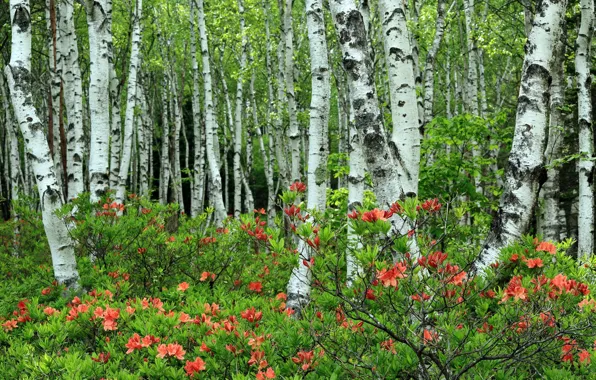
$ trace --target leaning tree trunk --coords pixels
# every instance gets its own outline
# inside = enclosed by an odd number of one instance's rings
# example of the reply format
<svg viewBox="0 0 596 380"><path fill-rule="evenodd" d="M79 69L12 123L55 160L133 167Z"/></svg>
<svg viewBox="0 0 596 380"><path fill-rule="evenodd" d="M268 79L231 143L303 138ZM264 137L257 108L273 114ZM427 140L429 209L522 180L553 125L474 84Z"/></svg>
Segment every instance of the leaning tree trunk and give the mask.
<svg viewBox="0 0 596 380"><path fill-rule="evenodd" d="M578 227L578 258L583 261L587 261L593 253L594 229L594 196L593 192L594 166L593 160L594 156L594 136L592 124L591 70L591 56L590 51L594 22L594 0L580 0L581 12L581 23L576 42L576 49L575 66L577 78L578 96L579 151L580 155L578 168L579 172L579 204Z"/></svg>
<svg viewBox="0 0 596 380"><path fill-rule="evenodd" d="M122 155L119 168L118 184L116 192L115 199L118 203L124 203L129 170L132 156L132 151L133 135L135 120L139 116L135 116L137 105L139 103L137 93L138 90L137 79L140 63L141 31L142 0L136 0L136 6L133 15L133 27L131 43L131 52L129 66L129 71L127 89L127 101L124 128L124 135L122 149Z"/></svg>
<svg viewBox="0 0 596 380"><path fill-rule="evenodd" d="M43 127L31 100L31 23L29 1L19 0L10 0L10 18L12 22L12 39L11 60L5 69L15 116L19 123L26 146L26 151L34 172L41 202L42 218L51 253L55 278L61 284L73 289L78 288L78 281L79 277L76 265L74 246L64 222L56 214L63 204L61 189L58 184L49 147Z"/></svg>
<svg viewBox="0 0 596 380"><path fill-rule="evenodd" d="M216 124L213 103L213 97L212 82L206 25L205 24L205 17L203 4L203 0L197 0L198 16L198 24L200 36L202 57L205 100L206 147L206 153L210 171L211 188L212 190L211 195L215 210L215 220L217 224L221 224L226 217L226 210L223 202L222 193L222 184L216 154L214 147L214 139L216 135Z"/></svg>
<svg viewBox="0 0 596 380"><path fill-rule="evenodd" d="M474 265L477 270L483 270L497 259L501 249L519 238L527 232L536 202L539 179L544 170L544 151L548 126L549 90L552 78L552 52L560 35L564 21L566 1L545 0L541 3L525 47L526 54L522 71L521 84L519 93L514 136L510 155L508 160L509 164L504 180L504 188L498 212L493 221L493 225L482 250Z"/></svg>
<svg viewBox="0 0 596 380"><path fill-rule="evenodd" d="M385 0L379 0L379 7L380 17L383 28L385 54L388 70L393 128L391 139L391 146L395 151L394 157L397 162L397 174L404 193L409 196L416 196L418 192L418 186L420 155L420 134L418 118L418 110L415 85L414 63L412 59L410 41L408 33L404 8L401 3Z"/></svg>
<svg viewBox="0 0 596 380"><path fill-rule="evenodd" d="M89 81L89 102L91 126L90 139L89 166L90 198L92 202L97 202L107 191L109 184L108 172L109 162L109 147L110 125L108 83L110 77L109 50L111 43L110 27L111 7L111 0L86 0L85 4L88 25L89 39L90 76Z"/></svg>
<svg viewBox="0 0 596 380"><path fill-rule="evenodd" d="M330 82L328 54L325 32L325 25L322 0L306 0L306 12L311 62L311 72L312 92L310 110L309 145L307 184L307 205L309 209L323 211L326 207L328 140L328 125L330 105ZM295 310L299 316L302 306L310 300L310 286L312 274L310 268L304 264L302 260L309 261L314 251L301 239L298 246L298 267L293 269L287 288L287 307Z"/></svg>

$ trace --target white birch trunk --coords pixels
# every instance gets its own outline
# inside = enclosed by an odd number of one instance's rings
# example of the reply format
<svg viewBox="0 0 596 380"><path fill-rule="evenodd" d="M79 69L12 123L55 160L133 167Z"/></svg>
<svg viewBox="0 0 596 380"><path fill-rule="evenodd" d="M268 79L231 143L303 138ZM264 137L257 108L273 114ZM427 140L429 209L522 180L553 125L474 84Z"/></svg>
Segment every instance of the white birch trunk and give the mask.
<svg viewBox="0 0 596 380"><path fill-rule="evenodd" d="M60 15L60 39L64 47L61 51L61 57L63 62L62 75L66 113L68 124L66 129L67 147L67 192L69 200L77 198L79 194L85 191L83 158L85 153L85 144L83 122L83 93L77 40L74 22L74 11L73 0L58 1L58 11Z"/></svg>
<svg viewBox="0 0 596 380"><path fill-rule="evenodd" d="M274 134L269 133L272 129L272 116L274 112L274 107L275 97L273 91L273 76L271 50L272 52L269 19L269 0L262 0L262 7L265 21L266 49L266 63L268 98L267 106L266 127L262 133L260 126L257 126L257 132L262 155L264 160L266 155L268 157L265 167L268 174L267 180L268 192L268 201L267 206L268 224L272 225L275 219L276 211L275 205L276 197L274 183L273 172L275 165L275 157ZM268 134L268 144L267 151L265 154L265 147L263 141L263 134Z"/></svg>
<svg viewBox="0 0 596 380"><path fill-rule="evenodd" d="M147 100L141 84L139 84L138 87L137 92L141 106L141 111L139 117L140 121L137 129L139 153L139 194L142 196L149 196L150 188L149 178L150 178L149 164L150 154L149 152L152 147L151 140L152 136L150 132L151 119L148 110Z"/></svg>
<svg viewBox="0 0 596 380"><path fill-rule="evenodd" d="M140 64L141 26L140 24L142 15L142 0L136 0L136 4L133 16L133 24L131 44L131 50L129 66L129 71L127 87L127 101L124 128L124 135L118 179L118 185L116 191L115 200L119 203L123 204L125 200L126 187L132 155L133 134L135 123L135 116L137 104L139 104L137 77Z"/></svg>
<svg viewBox="0 0 596 380"><path fill-rule="evenodd" d="M247 37L245 31L244 6L242 0L237 0L240 23L241 47L240 65L237 83L234 128L234 157L233 161L234 191L234 216L239 217L242 210L242 184L243 178L241 164L242 143L243 127L242 123L243 97L243 84L244 74L246 70L247 58ZM222 80L226 79L222 75Z"/></svg>
<svg viewBox="0 0 596 380"><path fill-rule="evenodd" d="M420 155L420 134L414 72L409 35L406 22L405 11L401 4L392 2L388 0L379 0L379 7L380 17L383 28L385 55L388 70L393 128L391 139L391 149L394 149L393 156L397 162L397 173L403 193L409 196L416 196L418 192L418 186Z"/></svg>
<svg viewBox="0 0 596 380"><path fill-rule="evenodd" d="M169 142L170 138L169 123L169 102L167 98L167 80L164 76L164 90L162 93L162 135L161 154L159 198L161 204L168 204L168 191L171 174L170 165L170 151Z"/></svg>
<svg viewBox="0 0 596 380"><path fill-rule="evenodd" d="M437 7L437 15L435 33L432 44L427 54L423 78L424 88L424 109L423 126L429 122L430 122L433 116L434 92L434 65L443 37L445 30L445 17L447 12L446 9L446 0L438 0ZM455 3L454 1L450 8L450 11Z"/></svg>
<svg viewBox="0 0 596 380"><path fill-rule="evenodd" d="M289 126L287 136L289 140L291 153L291 174L290 182L301 181L300 162L300 134L297 117L295 92L294 89L294 62L293 57L294 51L293 40L294 36L292 22L292 10L293 0L284 0L284 15L283 20L284 26L285 48L285 61L284 74L286 90L286 97L288 106Z"/></svg>
<svg viewBox="0 0 596 380"><path fill-rule="evenodd" d="M203 0L197 0L198 16L198 23L201 45L203 77L204 82L205 104L206 144L206 155L210 171L211 199L215 209L215 220L216 224L221 225L226 217L226 212L222 196L222 183L215 151L214 146L214 139L217 135L215 118L213 104L212 83L206 25L205 24L205 17L203 5Z"/></svg>
<svg viewBox="0 0 596 380"><path fill-rule="evenodd" d="M310 108L309 143L307 186L307 207L313 210L324 211L326 207L326 194L328 146L328 125L330 105L330 82L328 54L325 32L325 25L322 0L306 0L306 12L311 62L312 93ZM298 247L298 267L293 269L287 288L287 307L299 311L310 300L310 285L312 274L310 268L303 264L303 260L309 261L314 252L304 241L300 239Z"/></svg>
<svg viewBox="0 0 596 380"><path fill-rule="evenodd" d="M110 131L110 168L109 173L110 189L117 189L119 181L119 176L121 160L122 144L122 123L120 106L121 108L121 88L120 81L114 68L113 64L110 64L110 70L109 89L111 110Z"/></svg>
<svg viewBox="0 0 596 380"><path fill-rule="evenodd" d="M61 51L58 45L60 39L58 27L58 17L55 0L46 0L46 22L48 30L48 65L50 76L48 106L49 125L48 125L50 144L50 149L52 153L55 167L54 169L59 186L63 189L62 194L66 188L64 185L64 175L62 163L60 133L62 110L61 99L61 88L62 84L61 77L62 66Z"/></svg>
<svg viewBox="0 0 596 380"><path fill-rule="evenodd" d="M31 25L29 1L19 0L10 0L10 17L12 24L12 45L10 62L5 69L14 111L26 144L26 153L29 157L34 172L41 201L42 218L52 257L52 261L55 277L58 282L72 289L78 288L78 274L73 244L65 224L55 213L63 204L62 194L55 175L52 159L43 126L32 103L31 84Z"/></svg>
<svg viewBox="0 0 596 380"><path fill-rule="evenodd" d="M561 231L562 227L559 220L560 208L560 167L552 167L553 162L560 158L563 145L564 131L563 127L564 123L563 115L561 109L564 104L565 89L563 85L564 77L564 60L566 48L566 33L563 32L561 38L557 42L553 55L554 59L552 73L551 91L549 111L550 111L548 135L548 140L545 152L545 162L548 167L546 181L543 185L539 194L539 203L542 207L537 217L537 232L542 235L544 240L557 241L561 240Z"/></svg>
<svg viewBox="0 0 596 380"><path fill-rule="evenodd" d="M594 136L592 123L591 68L591 47L594 24L594 0L580 0L581 16L581 21L576 42L575 68L577 77L578 97L579 151L580 155L578 167L579 177L579 204L578 227L578 259L586 263L591 257L594 250L594 190L593 186L594 174Z"/></svg>
<svg viewBox="0 0 596 380"><path fill-rule="evenodd" d="M171 157L172 178L173 190L176 201L179 205L181 211L185 210L183 195L180 155L180 135L181 131L184 127L181 112L182 112L178 98L178 79L175 71L172 67L171 81L170 79L171 91L171 97L170 102L171 108L171 112L174 122L173 138L171 142L173 145L171 148L171 153L174 157ZM175 68L175 60L173 65Z"/></svg>
<svg viewBox="0 0 596 380"><path fill-rule="evenodd" d="M109 48L111 41L110 19L112 10L110 0L86 0L85 5L87 16L89 39L90 74L89 85L89 102L91 126L89 160L89 170L90 196L91 202L97 202L107 191L109 184L108 172L109 162L109 147L110 125L108 82L110 77Z"/></svg>
<svg viewBox="0 0 596 380"><path fill-rule="evenodd" d="M202 213L204 208L203 204L205 189L205 163L203 137L203 132L201 124L201 115L199 79L200 73L197 59L196 34L195 0L190 0L190 12L191 60L193 80L192 105L193 117L194 150L193 181L191 207L191 216L195 217Z"/></svg>
<svg viewBox="0 0 596 380"><path fill-rule="evenodd" d="M561 33L567 1L557 1L545 0L541 4L525 47L526 54L522 71L517 110L515 130L511 152L508 160L509 164L504 180L505 185L498 212L493 222L493 226L475 263L476 270L483 270L497 259L501 249L516 240L527 231L536 201L539 177L544 169L544 151L547 133L549 100L548 93L551 80L552 62L552 52Z"/></svg>

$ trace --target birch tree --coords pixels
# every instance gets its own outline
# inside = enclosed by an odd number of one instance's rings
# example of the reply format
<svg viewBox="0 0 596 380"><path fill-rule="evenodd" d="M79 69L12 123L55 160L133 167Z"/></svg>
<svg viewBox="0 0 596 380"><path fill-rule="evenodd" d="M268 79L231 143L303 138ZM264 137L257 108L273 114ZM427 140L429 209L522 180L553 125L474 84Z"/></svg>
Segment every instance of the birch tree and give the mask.
<svg viewBox="0 0 596 380"><path fill-rule="evenodd" d="M497 259L501 249L514 241L527 231L536 201L540 175L544 170L544 151L547 134L549 99L548 95L552 76L552 52L561 33L567 1L556 1L546 0L541 2L525 47L526 54L522 70L521 82L518 99L515 128L512 146L508 161L508 166L504 180L504 188L498 212L493 221L493 226L475 263L475 269L482 270Z"/></svg>
<svg viewBox="0 0 596 380"><path fill-rule="evenodd" d="M74 199L85 190L83 161L85 149L85 142L83 128L83 92L80 67L78 46L74 18L74 8L72 0L58 1L60 40L64 47L61 49L63 90L64 95L66 114L68 121L66 130L67 146L67 192L69 200Z"/></svg>
<svg viewBox="0 0 596 380"><path fill-rule="evenodd" d="M583 261L587 261L592 255L594 248L594 196L593 192L594 164L592 160L594 156L594 136L592 123L591 68L591 47L594 24L594 0L580 0L581 21L576 43L575 69L577 78L578 94L579 154L579 204L578 227L578 258Z"/></svg>
<svg viewBox="0 0 596 380"><path fill-rule="evenodd" d="M397 173L402 190L407 196L416 196L418 192L418 185L420 158L420 134L418 118L419 114L416 95L414 69L414 65L404 9L402 4L388 0L379 0L379 11L383 30L385 55L388 71L393 129L391 137L391 146L395 150L394 157L397 162Z"/></svg>
<svg viewBox="0 0 596 380"><path fill-rule="evenodd" d="M291 152L291 182L300 181L301 177L300 170L300 134L297 117L295 92L294 85L294 36L292 22L292 10L293 0L283 0L285 3L283 17L285 44L285 62L284 73L287 103L288 107L289 122L289 126L287 135L289 140Z"/></svg>
<svg viewBox="0 0 596 380"><path fill-rule="evenodd" d="M77 289L79 277L76 265L74 246L65 224L56 214L63 204L63 196L55 174L53 161L43 126L33 105L31 90L31 22L29 1L23 0L10 0L10 13L12 36L11 54L10 61L5 70L14 112L26 144L26 153L35 176L41 203L42 218L47 239L50 247L55 278L60 283L71 289Z"/></svg>
<svg viewBox="0 0 596 380"><path fill-rule="evenodd" d="M203 211L203 207L205 179L205 172L204 174L205 163L203 137L203 133L201 125L201 116L199 78L200 73L197 58L195 0L190 0L190 44L193 85L192 96L193 125L194 139L194 155L193 180L191 210L191 214L194 218Z"/></svg>
<svg viewBox="0 0 596 380"><path fill-rule="evenodd" d="M137 92L138 88L137 79L140 63L141 27L140 23L142 15L142 0L136 0L136 4L133 16L133 27L131 45L131 50L127 88L127 101L124 128L124 134L122 150L122 156L119 169L119 178L115 198L118 203L124 203L129 170L132 156L133 133L134 127L136 109L138 102Z"/></svg>
<svg viewBox="0 0 596 380"><path fill-rule="evenodd" d="M203 0L197 0L198 24L200 38L202 61L203 76L205 104L204 108L205 112L206 146L206 154L210 172L211 197L215 210L215 219L217 224L221 224L226 217L226 210L223 202L222 191L222 184L216 154L214 147L214 139L216 136L216 123L213 104L213 94L209 52L206 27L205 22L205 16L203 4Z"/></svg>
<svg viewBox="0 0 596 380"><path fill-rule="evenodd" d="M243 0L237 0L239 16L241 41L241 48L239 74L237 79L236 102L234 126L234 158L233 162L234 180L234 216L239 218L242 208L242 176L241 160L243 127L242 123L243 111L243 86L244 74L246 70L247 58L247 48L248 40L245 29L244 9ZM226 78L221 79L225 81Z"/></svg>
<svg viewBox="0 0 596 380"><path fill-rule="evenodd" d="M110 65L109 61L111 40L111 0L85 0L85 8L87 15L89 42L90 75L89 82L89 103L91 127L90 138L89 165L90 199L96 203L107 190L109 185L108 169L109 165L109 142L110 130L109 95L108 91L110 74Z"/></svg>
<svg viewBox="0 0 596 380"><path fill-rule="evenodd" d="M311 63L311 73L312 91L310 109L309 140L308 170L307 181L307 204L309 209L323 211L326 207L328 140L328 126L330 103L330 82L329 67L322 0L306 0L306 11ZM308 302L310 295L311 269L303 264L303 260L309 261L313 253L312 249L301 239L298 248L299 255L298 262L298 267L293 269L287 288L287 307L300 311L302 305Z"/></svg>

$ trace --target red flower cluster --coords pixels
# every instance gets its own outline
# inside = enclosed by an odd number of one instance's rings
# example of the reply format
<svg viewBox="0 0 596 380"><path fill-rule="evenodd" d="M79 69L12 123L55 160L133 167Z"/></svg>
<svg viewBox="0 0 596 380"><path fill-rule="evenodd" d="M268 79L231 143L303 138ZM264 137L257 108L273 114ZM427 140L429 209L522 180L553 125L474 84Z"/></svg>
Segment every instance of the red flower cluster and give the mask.
<svg viewBox="0 0 596 380"><path fill-rule="evenodd" d="M92 319L102 319L103 327L105 331L110 331L117 330L117 324L116 320L120 317L120 310L111 308L108 305L104 311L102 307L98 307L94 310L94 314Z"/></svg>
<svg viewBox="0 0 596 380"><path fill-rule="evenodd" d="M314 361L315 357L314 355L314 351L310 350L312 351L300 351L297 353L297 357L292 357L292 361L297 364L302 366L301 367L303 371L307 371L309 368L313 368L316 364ZM320 352L323 353L323 351Z"/></svg>
<svg viewBox="0 0 596 380"><path fill-rule="evenodd" d="M542 251L547 252L553 255L556 254L556 246L553 244L549 242L539 242L541 243L537 243L537 245L535 249L537 251Z"/></svg>
<svg viewBox="0 0 596 380"><path fill-rule="evenodd" d="M444 262L447 258L447 254L439 251L436 251L431 254L419 258L418 260L418 264L423 267L427 268L430 267L432 268L436 268Z"/></svg>
<svg viewBox="0 0 596 380"><path fill-rule="evenodd" d="M240 313L241 317L249 322L256 322L260 321L262 317L262 313L261 311L257 312L255 308L251 307L252 308L244 310Z"/></svg>
<svg viewBox="0 0 596 380"><path fill-rule="evenodd" d="M157 349L158 353L156 357L163 358L167 356L175 357L179 360L183 360L186 352L180 344L175 343L171 344L160 344Z"/></svg>
<svg viewBox="0 0 596 380"><path fill-rule="evenodd" d="M91 359L96 362L100 363L105 364L109 361L110 357L110 352L106 353L100 352L97 358L92 357Z"/></svg>
<svg viewBox="0 0 596 380"><path fill-rule="evenodd" d="M514 300L526 300L528 292L527 289L522 286L521 276L514 276L510 281L507 287L504 291L504 296L500 302L505 302L510 298L514 298Z"/></svg>
<svg viewBox="0 0 596 380"><path fill-rule="evenodd" d="M184 368L186 372L189 377L193 377L195 373L206 370L206 363L199 357L198 357L193 361L187 361L185 366Z"/></svg>
<svg viewBox="0 0 596 380"><path fill-rule="evenodd" d="M370 211L369 211L362 214L361 219L364 222L369 222L373 223L379 220L384 221L385 221L393 215L393 212L389 210L385 211L376 208Z"/></svg>
<svg viewBox="0 0 596 380"><path fill-rule="evenodd" d="M290 185L289 190L295 192L302 193L306 192L306 186L304 183L297 181Z"/></svg>
<svg viewBox="0 0 596 380"><path fill-rule="evenodd" d="M261 221L258 215L255 219L255 226L253 231L252 227L252 223L241 224L240 228L244 231L246 231L249 236L254 236L257 240L268 241L273 236L267 235L262 227L266 225L266 221Z"/></svg>
<svg viewBox="0 0 596 380"><path fill-rule="evenodd" d="M433 198L435 199L431 199L427 200L417 207L418 212L421 209L427 211L431 213L436 212L440 210L442 206L439 202L437 198Z"/></svg>
<svg viewBox="0 0 596 380"><path fill-rule="evenodd" d="M215 273L204 271L204 273L203 271L199 280L202 282L205 281L210 278L211 280L209 281L215 281L216 275Z"/></svg>
<svg viewBox="0 0 596 380"><path fill-rule="evenodd" d="M141 339L139 335L136 332L129 340L125 347L128 348L126 354L131 354L134 350L148 347L156 343L160 343L160 338L155 337L152 335L148 335Z"/></svg>
<svg viewBox="0 0 596 380"><path fill-rule="evenodd" d="M384 269L379 270L381 271L377 271L377 279L381 281L384 287L394 286L393 287L397 288L398 284L396 280L407 277L406 271L407 267L405 262L397 262L390 270Z"/></svg>

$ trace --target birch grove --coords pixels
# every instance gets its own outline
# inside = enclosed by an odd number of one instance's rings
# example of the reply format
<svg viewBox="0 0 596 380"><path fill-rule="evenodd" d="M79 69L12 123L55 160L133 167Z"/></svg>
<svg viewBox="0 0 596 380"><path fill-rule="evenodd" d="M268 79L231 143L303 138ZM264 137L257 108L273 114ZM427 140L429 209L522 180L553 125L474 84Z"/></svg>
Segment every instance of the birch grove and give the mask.
<svg viewBox="0 0 596 380"><path fill-rule="evenodd" d="M561 245L569 255L587 263L594 250L594 141L592 119L594 92L592 81L594 0L581 0L578 8L554 1L505 3L501 0L463 1L239 0L173 2L105 0L45 0L30 6L27 1L10 1L10 12L0 12L0 20L13 27L0 29L0 62L6 67L0 81L0 212L6 222L15 224L8 241L18 242L24 209L42 213L57 278L68 286L79 281L69 233L77 232L76 222L66 225L54 213L61 208L73 210L70 218L83 218L88 209L118 204L118 218L133 215L138 202L158 202L171 212L206 225L188 232L197 241L221 232L264 212L268 215L259 241L263 252L279 254L273 247L283 239L284 252L297 252L287 276L287 306L300 315L316 290L311 261L324 255L304 237L296 237L303 223L324 229L328 221L342 214L342 224L333 226L342 267L337 281L355 289L370 279L360 257L367 248L355 219L376 208L392 226L383 236L396 264L404 251L416 257L427 254L420 247L433 240L445 253L455 249L451 236L465 237L471 261L479 273L501 258L502 249L529 235ZM300 187L306 185L305 193L291 200L305 220L293 221L284 202L290 189ZM433 201L442 221L429 226L431 213L427 201Z"/></svg>

